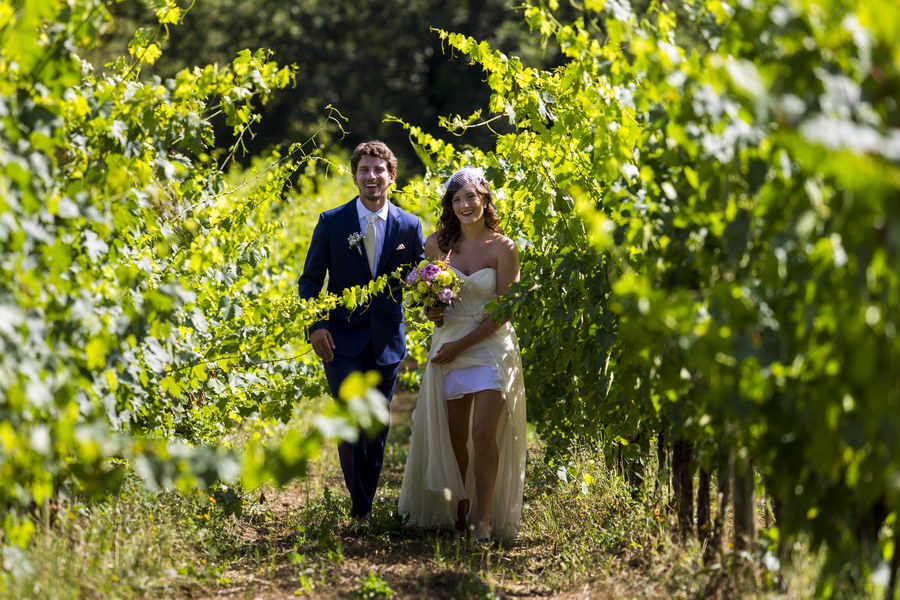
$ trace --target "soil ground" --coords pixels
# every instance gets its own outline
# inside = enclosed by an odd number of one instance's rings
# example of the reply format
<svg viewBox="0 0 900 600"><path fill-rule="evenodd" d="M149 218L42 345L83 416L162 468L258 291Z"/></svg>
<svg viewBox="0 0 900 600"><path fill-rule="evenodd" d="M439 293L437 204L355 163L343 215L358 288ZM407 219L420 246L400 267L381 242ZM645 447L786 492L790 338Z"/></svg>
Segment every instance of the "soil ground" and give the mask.
<svg viewBox="0 0 900 600"><path fill-rule="evenodd" d="M242 520L239 551L215 585L192 585L184 589L185 597L217 599L344 598L361 596L361 582L371 573L386 583L398 598L571 598L594 597L599 592L583 585L568 591L555 591L543 583L545 570L554 568L554 547L525 529L511 545L480 548L451 532L429 532L402 526L395 510L400 485L415 398L411 392L399 392L392 403L392 422L380 487L370 532L361 536L350 531L346 517L337 517L323 503L323 491L328 488L332 505L341 505L346 494L334 444L329 445L308 478L278 490L263 491L263 504L269 509L264 518Z"/></svg>

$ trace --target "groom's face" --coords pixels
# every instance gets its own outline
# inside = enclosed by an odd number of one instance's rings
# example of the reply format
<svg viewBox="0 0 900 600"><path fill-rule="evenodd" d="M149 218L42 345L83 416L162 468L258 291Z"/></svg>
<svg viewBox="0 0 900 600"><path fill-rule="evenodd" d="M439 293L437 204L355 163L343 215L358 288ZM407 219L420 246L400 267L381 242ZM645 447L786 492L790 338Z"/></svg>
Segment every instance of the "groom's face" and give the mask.
<svg viewBox="0 0 900 600"><path fill-rule="evenodd" d="M371 156L361 156L355 175L355 180L361 198L365 201L379 203L386 199L389 186L394 180L396 174L389 171L387 162L383 159Z"/></svg>

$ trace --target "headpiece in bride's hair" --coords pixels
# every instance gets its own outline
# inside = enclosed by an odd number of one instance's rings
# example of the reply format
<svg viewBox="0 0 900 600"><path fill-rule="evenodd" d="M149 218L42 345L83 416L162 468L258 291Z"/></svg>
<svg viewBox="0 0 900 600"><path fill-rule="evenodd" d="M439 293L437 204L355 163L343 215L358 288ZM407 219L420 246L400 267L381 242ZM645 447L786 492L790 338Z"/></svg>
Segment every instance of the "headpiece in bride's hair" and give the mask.
<svg viewBox="0 0 900 600"><path fill-rule="evenodd" d="M454 192L469 184L473 184L482 182L486 182L483 170L479 168L467 166L459 169L450 176L444 184L444 193Z"/></svg>

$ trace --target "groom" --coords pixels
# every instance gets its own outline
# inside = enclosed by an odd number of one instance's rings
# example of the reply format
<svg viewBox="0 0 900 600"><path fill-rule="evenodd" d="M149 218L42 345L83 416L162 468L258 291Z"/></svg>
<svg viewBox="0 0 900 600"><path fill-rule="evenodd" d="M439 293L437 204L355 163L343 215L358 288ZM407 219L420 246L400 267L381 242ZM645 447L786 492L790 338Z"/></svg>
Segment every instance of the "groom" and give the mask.
<svg viewBox="0 0 900 600"><path fill-rule="evenodd" d="M302 299L317 297L328 275L328 292L340 295L345 288L366 285L373 279L400 269L403 276L424 257L424 242L420 220L387 201L388 191L396 176L397 159L383 142L372 141L359 144L351 156L351 170L359 195L345 204L321 214L312 236L302 275L299 280L299 294ZM400 361L406 354L400 281L389 282L389 289L373 298L370 304L350 311L342 306L332 310L327 319L310 326L309 338L314 351L323 360L325 373L332 395L337 398L341 383L351 372L377 370L381 376L379 390L390 403ZM388 429L386 425L374 438L361 431L357 443L341 442L338 449L340 462L352 503L351 516L357 525L366 526L371 511L382 463Z"/></svg>

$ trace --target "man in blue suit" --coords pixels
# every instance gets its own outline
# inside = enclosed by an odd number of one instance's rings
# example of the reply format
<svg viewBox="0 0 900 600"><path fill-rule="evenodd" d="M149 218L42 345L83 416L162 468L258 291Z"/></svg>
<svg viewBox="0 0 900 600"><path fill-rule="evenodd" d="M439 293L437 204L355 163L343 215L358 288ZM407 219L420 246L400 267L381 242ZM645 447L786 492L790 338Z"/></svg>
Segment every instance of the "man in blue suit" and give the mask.
<svg viewBox="0 0 900 600"><path fill-rule="evenodd" d="M420 219L388 202L388 191L396 176L397 160L389 148L380 141L358 144L351 158L351 171L360 194L346 204L322 213L314 230L299 285L300 298L317 298L328 274L328 292L340 295L347 287L366 285L379 276L400 270L403 277L424 257L424 241ZM313 349L323 361L326 376L332 395L337 398L341 383L351 372L376 370L382 375L379 390L390 402L401 359L406 355L401 283L392 279L387 291L375 297L369 305L350 311L343 307L333 309L326 320L310 326L309 335ZM362 432L356 443L343 442L338 446L340 462L352 503L351 516L358 525L365 526L368 522L382 465L388 428L384 427L373 439Z"/></svg>

